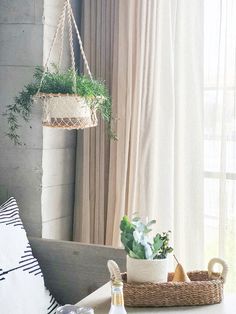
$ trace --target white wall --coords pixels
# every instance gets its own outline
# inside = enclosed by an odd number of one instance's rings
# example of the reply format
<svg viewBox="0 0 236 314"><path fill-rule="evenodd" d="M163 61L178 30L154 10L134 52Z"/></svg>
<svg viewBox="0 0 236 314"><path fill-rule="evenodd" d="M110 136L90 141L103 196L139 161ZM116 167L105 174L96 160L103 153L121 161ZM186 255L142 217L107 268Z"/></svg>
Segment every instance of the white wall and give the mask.
<svg viewBox="0 0 236 314"><path fill-rule="evenodd" d="M41 108L34 106L30 124L22 124L21 136L25 143L22 147L15 147L4 134L7 129L6 119L0 115L0 185L7 186L9 196L15 196L20 206L22 217L29 235L60 239L71 239L74 192L75 139L76 135L75 131L54 130L41 127ZM4 112L6 105L12 102L13 98L23 86L31 80L35 65L42 65L45 61L53 34L60 9L62 5L63 0L0 0L0 113Z"/></svg>

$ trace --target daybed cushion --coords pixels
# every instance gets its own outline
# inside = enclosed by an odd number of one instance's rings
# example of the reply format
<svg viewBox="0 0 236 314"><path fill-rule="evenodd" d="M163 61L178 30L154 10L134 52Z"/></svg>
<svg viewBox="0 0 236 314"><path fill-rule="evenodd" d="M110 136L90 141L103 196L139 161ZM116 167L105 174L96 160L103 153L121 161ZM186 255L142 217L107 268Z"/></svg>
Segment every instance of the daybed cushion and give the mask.
<svg viewBox="0 0 236 314"><path fill-rule="evenodd" d="M37 260L33 255L28 239L19 214L19 210L15 198L11 198L0 206L0 312L10 314L54 314L58 305L55 299L45 287L43 275Z"/></svg>

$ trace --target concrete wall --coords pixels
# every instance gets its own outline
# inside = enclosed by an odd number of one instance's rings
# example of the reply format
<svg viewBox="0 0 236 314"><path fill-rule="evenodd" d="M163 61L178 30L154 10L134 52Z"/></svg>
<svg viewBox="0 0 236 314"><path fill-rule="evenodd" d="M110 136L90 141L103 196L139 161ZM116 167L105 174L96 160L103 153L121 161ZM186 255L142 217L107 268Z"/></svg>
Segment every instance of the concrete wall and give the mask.
<svg viewBox="0 0 236 314"><path fill-rule="evenodd" d="M72 221L74 198L75 150L75 131L68 131L49 129L45 128L43 132L43 168L42 193L42 236L46 238L59 239L65 239L70 240L72 235Z"/></svg>
<svg viewBox="0 0 236 314"><path fill-rule="evenodd" d="M32 118L29 125L24 123L21 132L22 138L25 144L21 147L16 147L4 135L7 129L6 119L0 115L0 185L7 186L8 194L16 197L20 207L22 217L29 235L60 239L71 239L72 225L74 186L75 140L76 135L74 131L54 130L41 127L41 109L35 105L33 109ZM0 113L4 112L6 105L10 103L19 90L31 80L35 65L41 65L45 62L57 20L59 11L62 5L63 0L0 0ZM51 60L55 62L55 54ZM67 57L64 66L69 61Z"/></svg>
<svg viewBox="0 0 236 314"><path fill-rule="evenodd" d="M35 65L41 65L43 58L43 26L42 22L43 10L43 0L27 0L23 1L15 0L1 0L0 5L0 113L4 111L6 105L12 102L13 98L23 86L31 80ZM7 186L9 195L15 196L19 204L21 211L21 215L24 221L28 233L34 236L40 236L42 227L41 220L41 193L42 171L42 158L43 136L40 119L41 113L40 108L33 108L33 116L30 125L24 125L21 131L22 138L26 144L21 147L15 147L4 135L7 129L5 118L0 115L0 184Z"/></svg>
<svg viewBox="0 0 236 314"><path fill-rule="evenodd" d="M72 222L74 199L75 150L76 138L76 132L49 128L43 128L43 167L42 190L42 236L46 238L61 239L65 239L70 240L72 235ZM63 0L45 0L44 15L45 15L44 36L44 62L46 62L51 44L56 28L59 15L64 2ZM64 47L63 62L62 67L67 68L70 64L70 55L68 43L68 36L65 30ZM56 63L59 57L60 45L60 40L56 42L56 48L52 52L52 56L51 61ZM78 1L74 0L72 4L75 10L74 12L78 12Z"/></svg>

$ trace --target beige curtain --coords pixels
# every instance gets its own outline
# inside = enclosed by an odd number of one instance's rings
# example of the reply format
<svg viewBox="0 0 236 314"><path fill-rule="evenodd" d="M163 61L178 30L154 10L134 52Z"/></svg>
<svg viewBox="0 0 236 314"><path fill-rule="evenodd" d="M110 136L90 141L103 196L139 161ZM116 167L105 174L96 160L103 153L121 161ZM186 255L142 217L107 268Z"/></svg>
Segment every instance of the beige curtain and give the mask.
<svg viewBox="0 0 236 314"><path fill-rule="evenodd" d="M99 121L98 127L78 132L77 141L76 183L75 196L74 235L74 240L84 242L105 244L107 214L109 165L110 159L110 143L105 131L105 127L103 121ZM82 2L82 22L81 24L84 47L89 64L94 77L104 80L111 92L111 87L113 68L113 47L116 21L117 17L117 0L111 0L107 1L101 0L86 0Z"/></svg>
<svg viewBox="0 0 236 314"><path fill-rule="evenodd" d="M113 104L113 113L117 118L116 127L119 141L109 143L104 135L104 126L86 131L78 136L75 220L75 239L81 241L119 245L119 221L124 214L131 214L138 211L141 216L158 219L158 231L172 230L176 253L188 267L202 267L203 247L203 170L202 86L203 81L202 64L202 1L196 0L187 1L183 0L114 0L84 1L84 13L83 28L85 47L92 70L96 77L102 77L110 85Z"/></svg>
<svg viewBox="0 0 236 314"><path fill-rule="evenodd" d="M135 156L135 151L131 151L128 146L131 120L138 121L135 115L139 112L134 110L134 116L131 115L131 100L132 92L130 84L134 84L132 71L133 62L131 53L135 46L130 41L129 57L127 48L130 40L133 41L132 34L138 23L131 25L132 21L135 21L135 15L138 11L135 2L99 0L82 1L82 31L85 51L94 77L104 79L111 91L113 104L113 116L118 119L114 126L119 137L119 142L110 142L104 134L104 125L101 120L99 127L78 133L77 148L77 158L74 229L74 240L91 243L109 244L118 245L118 232L113 234L114 225L118 226L121 216L125 213L124 206L128 194L131 196L126 189L130 183L126 182L130 170L127 163L130 154ZM127 92L130 88L129 99L126 100ZM137 135L133 144L135 150Z"/></svg>

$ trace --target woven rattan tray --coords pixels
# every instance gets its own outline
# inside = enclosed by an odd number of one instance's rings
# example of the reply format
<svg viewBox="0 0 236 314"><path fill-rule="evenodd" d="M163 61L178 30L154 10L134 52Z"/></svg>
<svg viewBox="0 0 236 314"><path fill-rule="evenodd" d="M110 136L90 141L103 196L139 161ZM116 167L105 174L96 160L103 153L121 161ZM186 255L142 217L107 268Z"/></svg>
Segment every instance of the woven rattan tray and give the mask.
<svg viewBox="0 0 236 314"><path fill-rule="evenodd" d="M194 272L189 272L188 275L192 282L171 282L174 273L169 273L168 282L155 284L151 283L127 283L126 273L122 275L124 286L123 285L124 293L124 301L126 306L139 307L149 307L172 306L199 305L221 303L223 296L223 279L210 279L207 271L198 271ZM220 277L220 274L214 273L215 277Z"/></svg>
<svg viewBox="0 0 236 314"><path fill-rule="evenodd" d="M112 280L121 278L123 280L124 302L126 306L137 307L151 307L182 306L203 305L219 303L223 300L223 286L226 279L228 268L227 264L222 259L214 258L208 263L208 271L195 271L187 273L191 281L189 282L171 282L175 273L168 273L168 281L163 283L128 283L126 273L120 274L118 265L112 261L112 263L108 265L112 278ZM221 264L223 268L222 273L213 272L213 266L217 263Z"/></svg>

